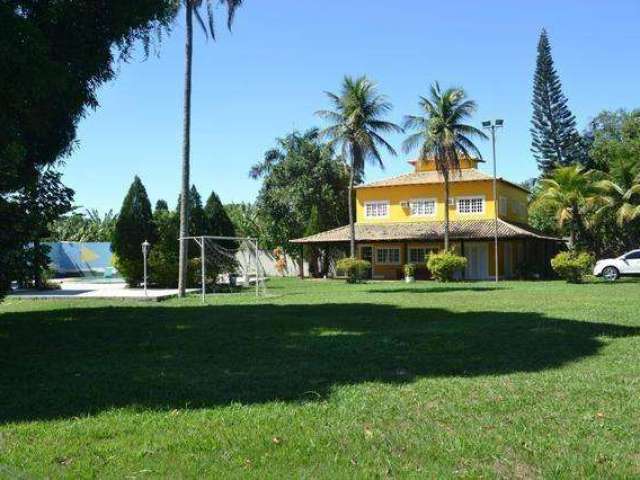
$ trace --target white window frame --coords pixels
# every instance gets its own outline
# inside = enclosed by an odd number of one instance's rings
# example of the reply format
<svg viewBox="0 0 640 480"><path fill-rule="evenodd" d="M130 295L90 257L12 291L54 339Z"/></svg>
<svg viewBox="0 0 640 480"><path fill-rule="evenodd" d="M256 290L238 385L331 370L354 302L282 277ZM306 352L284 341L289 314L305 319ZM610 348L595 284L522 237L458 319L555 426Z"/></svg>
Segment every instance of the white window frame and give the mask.
<svg viewBox="0 0 640 480"><path fill-rule="evenodd" d="M509 200L507 196L499 196L499 214L502 215L508 215L509 205Z"/></svg>
<svg viewBox="0 0 640 480"><path fill-rule="evenodd" d="M374 201L368 201L364 203L364 214L365 218L372 219L384 218L388 218L389 216L390 205L388 200L376 200ZM383 215L373 215L369 214L369 207L373 207L374 205L378 208L384 205L386 213Z"/></svg>
<svg viewBox="0 0 640 480"><path fill-rule="evenodd" d="M375 247L375 260L377 265L400 265L401 261L401 256L400 247ZM379 252L384 250L388 250L386 251L395 250L398 252L398 261L390 261L388 252L382 262L379 258Z"/></svg>
<svg viewBox="0 0 640 480"><path fill-rule="evenodd" d="M470 196L461 196L456 198L456 206L457 212L461 215L480 215L485 213L486 209L486 195L472 195ZM473 200L476 199L482 199L482 210L475 212L469 211L471 212L464 212L460 210L460 205L461 201L468 200Z"/></svg>
<svg viewBox="0 0 640 480"><path fill-rule="evenodd" d="M437 198L414 198L409 200L409 208L410 216L415 217L432 217L436 216L437 212ZM433 202L433 209L432 213L413 213L414 205L418 202Z"/></svg>

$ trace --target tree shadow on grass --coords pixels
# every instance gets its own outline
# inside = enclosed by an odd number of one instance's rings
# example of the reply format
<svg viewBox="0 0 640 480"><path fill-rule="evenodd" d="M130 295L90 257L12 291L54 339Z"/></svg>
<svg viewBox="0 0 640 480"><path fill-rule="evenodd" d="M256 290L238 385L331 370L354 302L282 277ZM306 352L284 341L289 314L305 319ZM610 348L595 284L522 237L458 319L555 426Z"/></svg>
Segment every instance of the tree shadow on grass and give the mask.
<svg viewBox="0 0 640 480"><path fill-rule="evenodd" d="M6 313L0 316L0 422L80 416L115 407L170 409L209 407L233 402L312 401L327 397L333 386L371 381L405 384L421 377L466 376L544 371L595 354L602 346L601 336L618 337L640 335L640 328L548 318L535 313L511 312L459 312L430 308L398 308L392 305L362 304L234 305L203 307L160 306L75 308L34 312Z"/></svg>

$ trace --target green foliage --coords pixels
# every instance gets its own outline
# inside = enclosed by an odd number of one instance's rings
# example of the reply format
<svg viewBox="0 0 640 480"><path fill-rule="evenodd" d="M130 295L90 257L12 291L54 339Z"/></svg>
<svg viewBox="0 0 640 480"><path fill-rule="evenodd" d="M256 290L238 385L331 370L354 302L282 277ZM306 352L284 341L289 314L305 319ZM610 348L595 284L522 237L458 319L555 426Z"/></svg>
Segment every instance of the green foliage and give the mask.
<svg viewBox="0 0 640 480"><path fill-rule="evenodd" d="M577 132L575 118L567 106L567 100L562 91L562 86L551 55L551 49L547 33L543 28L540 36L538 47L536 70L534 76L532 132L532 151L541 171L547 173L555 168L567 166L579 160L580 137Z"/></svg>
<svg viewBox="0 0 640 480"><path fill-rule="evenodd" d="M409 263L404 265L404 273L405 277L415 277L416 265L412 263Z"/></svg>
<svg viewBox="0 0 640 480"><path fill-rule="evenodd" d="M569 283L581 283L584 276L590 272L594 262L594 258L589 254L585 252L571 251L565 251L557 254L551 261L551 266L558 275Z"/></svg>
<svg viewBox="0 0 640 480"><path fill-rule="evenodd" d="M466 267L467 259L454 253L452 250L447 251L443 251L429 254L427 258L427 267L434 279L441 282L447 282L453 280L457 272L461 272Z"/></svg>
<svg viewBox="0 0 640 480"><path fill-rule="evenodd" d="M348 173L340 159L335 157L332 148L319 140L317 130L311 130L301 134L296 132L277 140L277 147L265 153L264 161L252 167L250 174L253 178L262 178L263 182L256 204L258 210L257 221L255 215L251 221L253 225L259 224L264 235L264 243L266 247L272 249L280 246L289 254L297 258L300 254L299 246L288 243L292 239L302 237L310 226L310 219L313 219L313 229L325 230L344 225L348 217L347 209ZM315 207L317 215L311 213Z"/></svg>
<svg viewBox="0 0 640 480"><path fill-rule="evenodd" d="M148 271L150 284L156 287L165 288L176 288L178 283L179 255L179 244L177 240L179 236L179 220L178 213L160 209L154 213L153 220L156 238L151 247L148 259ZM192 258L189 262L187 284L189 288L195 287L199 282L199 258ZM199 256L199 250L194 252Z"/></svg>
<svg viewBox="0 0 640 480"><path fill-rule="evenodd" d="M160 199L156 201L156 202L154 210L154 215L157 213L161 212L165 212L169 211L169 208L167 203L164 199Z"/></svg>
<svg viewBox="0 0 640 480"><path fill-rule="evenodd" d="M397 125L384 119L393 107L384 95L379 94L376 85L365 76L356 78L345 76L342 83L340 94L326 92L334 110L320 110L317 114L331 124L322 131L321 135L328 138L341 149L343 160L349 163L348 204L348 216L350 228L350 255L355 257L355 248L353 194L354 183L364 176L366 161L385 167L379 150L383 149L393 156L397 155L394 149L383 136L390 133L399 133L403 130Z"/></svg>
<svg viewBox="0 0 640 480"><path fill-rule="evenodd" d="M145 240L153 244L156 238L150 203L147 194L146 190L139 177L136 176L124 200L117 220L111 248L117 257L116 267L130 286L137 286L143 279L143 258L141 245Z"/></svg>
<svg viewBox="0 0 640 480"><path fill-rule="evenodd" d="M337 261L336 266L338 272L345 275L347 283L361 283L365 277L367 272L371 267L371 263L367 261L351 257L346 257Z"/></svg>
<svg viewBox="0 0 640 480"><path fill-rule="evenodd" d="M85 214L79 213L74 213L68 216L61 217L50 224L48 241L67 241L90 242L110 242L114 235L117 216L112 210L107 211L104 215L100 215L99 211L95 210L86 210Z"/></svg>
<svg viewBox="0 0 640 480"><path fill-rule="evenodd" d="M206 203L203 214L204 218L205 230L207 235L232 237L236 236L235 227L216 192L212 191ZM217 255L213 263L207 263L207 274L214 283L219 273L235 270L237 264L235 260L222 255ZM234 250L238 248L238 242L233 240L217 240L215 243L224 249Z"/></svg>
<svg viewBox="0 0 640 480"><path fill-rule="evenodd" d="M79 120L98 105L96 93L99 87L114 77L117 70L114 65L117 58L128 60L134 44L141 44L147 53L153 35L169 25L179 7L174 0L115 0L107 2L92 0L83 1L69 0L48 1L15 0L0 3L0 83L2 90L0 97L0 194L0 221L4 229L12 233L6 238L0 237L0 292L6 288L7 279L15 276L11 269L16 266L11 259L20 255L19 250L32 240L33 231L18 225L27 213L14 199L37 183L41 172L54 165L72 150Z"/></svg>
<svg viewBox="0 0 640 480"><path fill-rule="evenodd" d="M476 103L468 98L464 90L460 88L449 88L443 91L437 81L430 88L430 98L420 97L419 104L421 116L409 115L404 118L404 126L406 131L415 131L406 138L403 144L403 150L408 153L418 148L419 154L418 161L422 162L435 161L436 170L444 176L444 201L448 205L449 193L449 179L450 173L460 170L460 157L481 159L482 155L472 140L473 136L486 140L486 135L478 129L464 122L471 117L477 108ZM446 250L449 245L449 210L445 207L445 227L444 244Z"/></svg>

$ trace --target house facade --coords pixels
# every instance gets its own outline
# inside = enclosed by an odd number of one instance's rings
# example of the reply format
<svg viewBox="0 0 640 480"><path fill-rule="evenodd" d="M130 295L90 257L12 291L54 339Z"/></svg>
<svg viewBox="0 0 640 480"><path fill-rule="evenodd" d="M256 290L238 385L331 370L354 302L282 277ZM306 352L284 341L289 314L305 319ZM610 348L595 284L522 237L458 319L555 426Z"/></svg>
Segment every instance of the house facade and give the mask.
<svg viewBox="0 0 640 480"><path fill-rule="evenodd" d="M371 276L375 279L398 279L403 277L403 265L407 263L417 264L417 278L429 278L425 258L428 253L443 249L445 207L449 211L450 227L450 247L468 260L464 274L465 279L478 280L491 278L495 276L494 243L496 212L498 217L498 273L501 278L511 278L527 272L542 276L550 274L549 260L558 251L560 240L541 233L528 226L528 190L501 178L497 179L497 196L493 196L493 178L477 169L477 160L463 158L460 171L450 174L450 200L445 206L443 177L437 170L433 161L424 163L410 162L414 170L410 173L356 186L356 232L357 256L372 263ZM299 244L328 245L349 244L349 225L342 227L292 241Z"/></svg>

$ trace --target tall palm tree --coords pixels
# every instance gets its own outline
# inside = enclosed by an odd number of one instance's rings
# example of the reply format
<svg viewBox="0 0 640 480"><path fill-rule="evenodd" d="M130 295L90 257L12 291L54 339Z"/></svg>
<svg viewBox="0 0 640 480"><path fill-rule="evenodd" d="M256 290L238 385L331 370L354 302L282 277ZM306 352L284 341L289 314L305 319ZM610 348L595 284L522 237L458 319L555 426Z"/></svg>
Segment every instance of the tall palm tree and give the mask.
<svg viewBox="0 0 640 480"><path fill-rule="evenodd" d="M558 225L561 229L568 224L570 232L570 248L575 249L577 233L588 211L592 209L598 200L599 191L594 180L595 172L578 165L557 168L552 171L550 176L541 180L538 185L540 190L535 203L541 203L552 206L555 210Z"/></svg>
<svg viewBox="0 0 640 480"><path fill-rule="evenodd" d="M625 157L618 160L615 164L611 166L610 171L606 178L595 183L601 194L600 199L600 206L595 214L598 216L607 212L614 212L618 225L622 227L628 222L640 217L640 163L637 159Z"/></svg>
<svg viewBox="0 0 640 480"><path fill-rule="evenodd" d="M449 88L443 91L437 81L430 88L430 99L420 95L418 104L422 111L420 116L410 115L405 116L404 128L415 132L407 137L403 144L403 150L408 153L418 148L419 152L419 163L434 160L437 171L443 176L444 184L444 212L445 216L444 227L444 247L447 251L449 247L449 197L450 187L449 183L452 172L460 172L460 157L474 158L482 159L480 151L472 141L472 137L487 138L485 134L480 130L463 122L477 110L477 104L468 98L463 88Z"/></svg>
<svg viewBox="0 0 640 480"><path fill-rule="evenodd" d="M380 118L386 114L392 109L392 105L384 96L379 94L375 84L364 76L356 78L345 76L341 88L340 94L325 92L333 106L333 110L321 110L315 113L322 118L329 121L331 125L321 131L321 135L329 138L332 144L336 144L341 148L343 157L349 164L349 173L348 202L350 233L350 256L355 258L355 228L353 214L353 189L356 177L360 177L364 174L365 164L368 161L385 168L379 148L383 148L392 155L396 155L394 148L383 138L383 134L403 131L400 126Z"/></svg>
<svg viewBox="0 0 640 480"><path fill-rule="evenodd" d="M216 2L225 5L227 9L227 27L231 29L236 9L242 4L242 0L202 0L182 0L185 6L186 22L185 56L184 112L181 193L181 198L188 199L180 204L180 237L179 264L178 293L180 297L185 296L186 283L188 244L184 237L188 236L189 215L190 155L191 98L193 38L193 20L194 16L208 37L209 33L215 41L214 16L214 7ZM202 7L207 8L203 15L200 11Z"/></svg>

